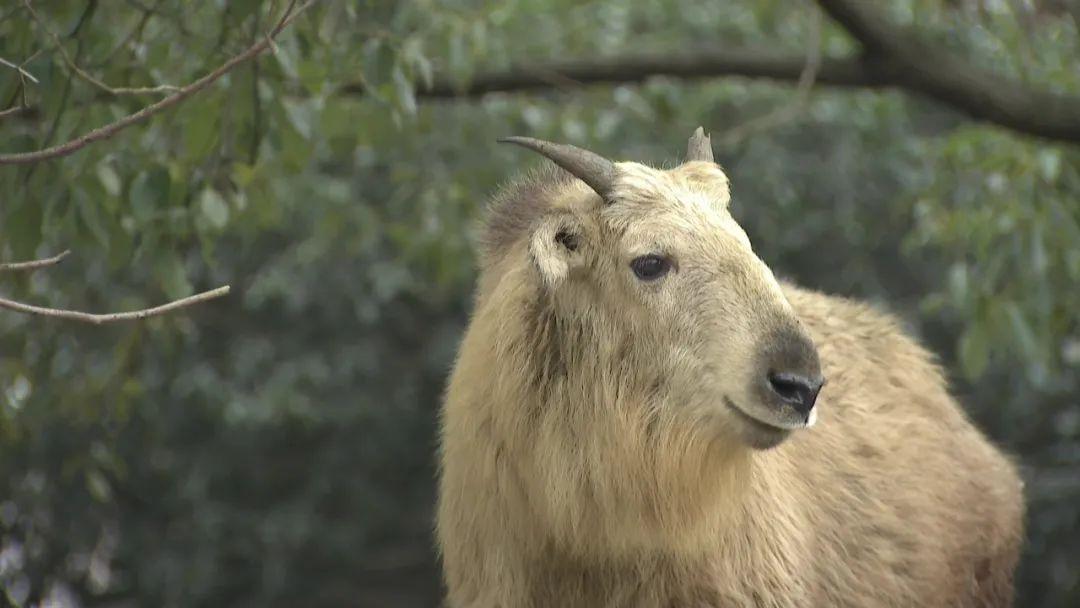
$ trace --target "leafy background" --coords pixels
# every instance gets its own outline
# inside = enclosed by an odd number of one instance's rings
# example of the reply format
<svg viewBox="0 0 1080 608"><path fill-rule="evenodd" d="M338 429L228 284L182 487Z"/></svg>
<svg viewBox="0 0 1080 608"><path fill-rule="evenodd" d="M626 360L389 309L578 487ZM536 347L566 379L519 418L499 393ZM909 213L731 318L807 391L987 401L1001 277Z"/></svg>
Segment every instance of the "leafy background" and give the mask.
<svg viewBox="0 0 1080 608"><path fill-rule="evenodd" d="M73 257L46 272L0 275L0 294L31 303L102 311L143 307L227 282L232 296L147 323L91 327L0 311L0 586L7 604L97 606L434 606L441 592L431 538L436 417L442 386L468 313L475 270L471 244L476 220L494 186L536 159L492 142L515 133L582 144L613 157L672 164L698 123L713 131L717 156L732 178L736 213L768 264L807 287L872 301L891 310L940 355L968 412L1023 467L1029 505L1028 540L1019 579L1020 606L1075 606L1080 594L1080 149L974 122L939 104L908 93L813 87L801 106L794 86L736 78L693 81L655 78L639 83L430 101L418 93L435 77L464 85L478 73L527 60L674 51L717 41L801 52L816 41L826 55L849 53L856 45L811 4L761 1L647 0L372 1L319 3L278 38L275 51L156 119L60 160L0 170L0 261L22 260L74 249ZM157 95L113 95L71 74L49 31L80 67L114 87L188 83L266 34L278 3L247 1L59 0L38 5L39 23L13 0L0 5L0 57L24 65L36 84L0 66L0 104L28 103L29 110L0 119L0 152L24 151L63 141L141 108ZM1044 89L1080 93L1080 40L1075 2L894 0L887 14L975 63ZM788 119L752 129L756 118L793 107Z"/></svg>

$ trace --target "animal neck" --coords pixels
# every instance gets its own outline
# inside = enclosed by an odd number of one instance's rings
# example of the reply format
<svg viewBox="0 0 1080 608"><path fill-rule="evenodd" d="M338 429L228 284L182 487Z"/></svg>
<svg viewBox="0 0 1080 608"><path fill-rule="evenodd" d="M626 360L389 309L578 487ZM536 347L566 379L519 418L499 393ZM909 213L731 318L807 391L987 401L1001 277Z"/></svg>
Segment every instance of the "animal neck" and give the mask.
<svg viewBox="0 0 1080 608"><path fill-rule="evenodd" d="M782 504L798 503L784 496L783 456L749 451L738 443L703 432L709 425L693 425L675 414L681 409L651 379L620 370L619 342L602 342L591 325L561 319L536 307L536 292L509 271L502 282L482 285L476 311L449 386L444 410L439 533L448 578L468 597L480 597L490 589L500 589L496 605L673 605L669 602L603 602L588 594L601 590L611 598L642 589L645 578L659 594L698 572L715 583L718 551L731 557L729 563L747 565L790 553L767 542L747 542L752 538L787 538L762 528L793 519L773 512ZM562 599L536 602L543 589L559 590Z"/></svg>
<svg viewBox="0 0 1080 608"><path fill-rule="evenodd" d="M554 305L526 289L507 300L506 309L494 312L492 322L514 311L528 310L518 336L505 334L506 323L492 323L493 332L503 332L495 342L500 350L490 377L498 384L505 378L524 378L493 404L517 436L508 442L521 448L516 457L518 482L531 507L513 511L530 519L529 527L543 532L542 545L582 559L647 554L691 556L707 554L723 529L736 529L754 483L754 458L742 444L719 437L709 424L694 424L680 413L680 403L649 374L637 372L631 348L592 318L557 314Z"/></svg>

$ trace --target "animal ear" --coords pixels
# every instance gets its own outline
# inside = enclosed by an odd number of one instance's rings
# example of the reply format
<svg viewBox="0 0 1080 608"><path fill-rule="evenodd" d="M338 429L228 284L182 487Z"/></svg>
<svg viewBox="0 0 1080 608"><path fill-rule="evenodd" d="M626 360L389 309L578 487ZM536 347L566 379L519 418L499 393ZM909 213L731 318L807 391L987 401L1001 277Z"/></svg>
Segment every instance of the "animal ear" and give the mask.
<svg viewBox="0 0 1080 608"><path fill-rule="evenodd" d="M545 285L550 288L564 281L573 268L582 263L580 249L583 232L581 224L574 216L567 214L557 214L543 218L533 231L529 246L531 260Z"/></svg>

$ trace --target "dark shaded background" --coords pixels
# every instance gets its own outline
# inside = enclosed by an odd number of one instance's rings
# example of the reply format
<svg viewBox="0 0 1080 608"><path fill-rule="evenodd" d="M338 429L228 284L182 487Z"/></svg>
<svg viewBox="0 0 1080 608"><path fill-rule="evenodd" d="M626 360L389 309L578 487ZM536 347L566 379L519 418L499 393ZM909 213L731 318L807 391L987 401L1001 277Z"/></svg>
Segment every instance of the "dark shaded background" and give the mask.
<svg viewBox="0 0 1080 608"><path fill-rule="evenodd" d="M885 62L840 88L840 68L890 50L855 38L812 3L693 0L507 0L497 1L319 2L278 38L276 51L151 121L61 160L0 169L0 261L22 260L74 249L72 257L48 271L0 274L0 294L31 303L102 311L142 307L229 282L232 296L147 323L93 327L0 311L0 598L12 605L111 606L435 606L440 590L431 537L436 417L441 391L469 310L474 271L471 238L485 199L499 182L538 160L493 142L500 135L523 134L585 145L611 157L672 165L698 123L712 131L716 155L732 179L735 213L770 266L805 286L871 301L898 314L941 358L968 412L1024 469L1030 511L1018 606L1073 606L1080 602L1080 155L1074 134L974 121L971 109L900 79L883 89ZM134 111L161 95L116 94L72 72L71 63L112 87L187 83L259 39L288 2L73 1L35 2L39 20L14 0L0 4L0 58L23 66L39 83L0 65L0 108L27 107L0 120L0 153L42 148ZM892 40L904 42L905 61L944 66L943 55L1012 84L994 91L1080 93L1080 8L1071 0L895 0L878 6ZM748 62L684 70L698 51L715 58ZM621 69L589 76L576 61L599 59ZM1049 109L1024 105L1019 122L1041 123ZM644 77L642 54L668 63L662 74ZM785 69L777 82L760 80L763 59Z"/></svg>

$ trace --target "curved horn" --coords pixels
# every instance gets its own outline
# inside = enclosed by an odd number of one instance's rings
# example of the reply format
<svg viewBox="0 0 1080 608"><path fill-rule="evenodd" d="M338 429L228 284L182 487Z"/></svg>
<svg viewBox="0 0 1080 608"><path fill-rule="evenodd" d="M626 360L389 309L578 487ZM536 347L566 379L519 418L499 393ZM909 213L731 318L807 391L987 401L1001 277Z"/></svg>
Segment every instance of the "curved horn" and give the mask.
<svg viewBox="0 0 1080 608"><path fill-rule="evenodd" d="M699 161L714 162L713 153L711 145L710 136L705 133L703 127L699 126L693 133L688 142L686 161Z"/></svg>
<svg viewBox="0 0 1080 608"><path fill-rule="evenodd" d="M514 136L499 139L499 143L512 143L532 150L544 156L583 181L608 203L616 173L616 169L613 162L593 152L570 145L554 143L527 137Z"/></svg>

